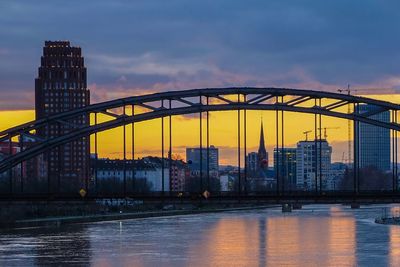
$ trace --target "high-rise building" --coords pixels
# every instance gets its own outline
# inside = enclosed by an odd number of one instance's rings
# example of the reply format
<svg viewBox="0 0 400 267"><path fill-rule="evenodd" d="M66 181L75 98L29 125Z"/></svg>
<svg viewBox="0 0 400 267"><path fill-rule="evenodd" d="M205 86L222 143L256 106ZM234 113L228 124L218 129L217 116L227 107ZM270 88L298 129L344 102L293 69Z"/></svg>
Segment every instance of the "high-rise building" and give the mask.
<svg viewBox="0 0 400 267"><path fill-rule="evenodd" d="M329 178L331 165L331 160L332 148L325 139L319 140L315 141L301 141L297 143L296 156L296 178L297 188L300 189L313 190L316 186L320 187L320 179L322 182L322 188L326 188L326 183Z"/></svg>
<svg viewBox="0 0 400 267"><path fill-rule="evenodd" d="M46 41L41 59L41 66L39 67L38 76L35 82L35 99L36 119L40 119L57 113L79 108L89 105L90 101L90 93L87 87L87 74L82 55L81 48L71 46L69 41ZM85 188L90 169L90 157L89 138L85 137L53 149L45 155L48 163L48 173L50 180L50 191L75 191L81 188ZM89 125L89 118L83 115L79 118L75 118L66 122L56 122L40 130L37 134L44 137L48 138L60 136L67 134L75 128L81 126Z"/></svg>
<svg viewBox="0 0 400 267"><path fill-rule="evenodd" d="M371 167L375 167L380 170L385 171L390 170L390 130L385 128L380 127L364 123L359 123L359 151L360 153L359 158L360 164L360 168ZM390 123L390 111L383 111L385 112L380 112L369 117L380 121ZM357 109L359 113L369 114L367 113L374 113L380 108L372 105L359 105Z"/></svg>
<svg viewBox="0 0 400 267"><path fill-rule="evenodd" d="M246 161L247 167L247 176L251 178L257 177L256 176L258 168L258 156L257 152L251 152L249 153L248 153Z"/></svg>
<svg viewBox="0 0 400 267"><path fill-rule="evenodd" d="M296 189L296 184L297 184L296 180L297 176L296 170L297 166L296 161L296 148L283 148L278 148L278 151L275 147L274 152L274 166L275 176L279 171L279 176L282 182L282 177L284 177L284 183L281 183L281 186L285 185L284 190L292 190Z"/></svg>
<svg viewBox="0 0 400 267"><path fill-rule="evenodd" d="M208 170L207 164L209 161L209 167L210 175L217 177L219 168L219 153L218 148L213 146L209 146L209 159L207 162L207 148L186 148L186 159L190 172L197 177L200 173L200 167L202 170L203 175L207 175L207 168ZM199 166L201 161L201 167ZM202 161L200 160L202 157Z"/></svg>

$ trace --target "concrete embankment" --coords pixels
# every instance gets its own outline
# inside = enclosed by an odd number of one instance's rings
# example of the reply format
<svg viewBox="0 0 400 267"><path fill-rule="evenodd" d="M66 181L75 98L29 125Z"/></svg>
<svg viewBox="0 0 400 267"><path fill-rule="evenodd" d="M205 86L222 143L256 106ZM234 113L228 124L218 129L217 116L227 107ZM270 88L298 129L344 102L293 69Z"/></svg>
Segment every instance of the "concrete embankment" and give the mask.
<svg viewBox="0 0 400 267"><path fill-rule="evenodd" d="M67 224L86 223L104 221L124 220L154 217L174 216L179 215L185 215L205 213L209 213L244 210L257 209L263 209L273 207L276 205L258 205L256 206L230 207L222 208L206 207L191 209L156 210L146 211L124 212L118 212L102 214L97 214L74 216L66 216L23 219L17 219L17 220L1 222L1 228L18 228L41 227L56 227Z"/></svg>

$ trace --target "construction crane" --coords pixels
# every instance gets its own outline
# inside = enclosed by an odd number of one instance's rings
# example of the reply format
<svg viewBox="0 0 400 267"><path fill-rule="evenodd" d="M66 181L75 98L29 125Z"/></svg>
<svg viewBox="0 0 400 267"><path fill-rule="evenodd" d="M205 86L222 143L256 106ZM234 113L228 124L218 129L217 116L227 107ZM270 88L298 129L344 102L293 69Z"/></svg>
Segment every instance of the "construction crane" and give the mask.
<svg viewBox="0 0 400 267"><path fill-rule="evenodd" d="M351 123L349 119L348 121L348 164L350 164L352 152L351 146L352 148L351 135ZM350 89L350 85L349 83L346 89L338 89L338 92L345 92L348 94L346 95L351 95L352 92L356 92L358 91L354 89ZM352 113L351 112L351 107L349 102L348 107L348 114Z"/></svg>
<svg viewBox="0 0 400 267"><path fill-rule="evenodd" d="M326 141L327 137L327 129L340 129L340 127L321 127L323 128L318 128L318 130L323 129L324 131L324 138ZM321 136L320 137L321 139Z"/></svg>
<svg viewBox="0 0 400 267"><path fill-rule="evenodd" d="M308 134L312 132L312 130L307 130L309 131L304 131L303 134L305 134L306 140L304 141L308 141Z"/></svg>

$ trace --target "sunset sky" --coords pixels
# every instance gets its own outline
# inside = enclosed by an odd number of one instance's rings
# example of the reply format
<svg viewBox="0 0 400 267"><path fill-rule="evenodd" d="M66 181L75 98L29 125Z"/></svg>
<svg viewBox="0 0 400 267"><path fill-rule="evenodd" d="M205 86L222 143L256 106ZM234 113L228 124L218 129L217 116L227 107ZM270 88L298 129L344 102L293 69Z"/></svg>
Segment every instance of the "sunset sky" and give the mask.
<svg viewBox="0 0 400 267"><path fill-rule="evenodd" d="M98 1L94 2L86 1L0 1L0 130L34 119L34 83L45 40L70 40L72 45L82 47L88 74L88 86L91 91L92 103L128 96L154 92L195 88L239 86L286 87L335 91L350 84L361 95L400 103L397 93L400 88L400 5L399 1L348 1L344 0L332 1L229 1L188 1L182 0L160 1ZM221 164L236 164L236 112L211 114L211 143L221 148ZM198 120L191 117L178 117L173 119L173 150L182 155L185 146L198 146ZM275 143L274 117L271 112L248 112L248 151L256 150L258 143L261 116L265 124L267 147L270 153ZM137 138L138 156L150 154L160 155L160 120L137 124ZM328 138L334 147L333 161L341 161L343 152L347 154L347 121L324 118L323 126L340 128L328 131ZM304 137L302 132L313 128L313 115L287 114L285 142L290 147ZM101 156L117 157L121 155L121 128L99 135Z"/></svg>

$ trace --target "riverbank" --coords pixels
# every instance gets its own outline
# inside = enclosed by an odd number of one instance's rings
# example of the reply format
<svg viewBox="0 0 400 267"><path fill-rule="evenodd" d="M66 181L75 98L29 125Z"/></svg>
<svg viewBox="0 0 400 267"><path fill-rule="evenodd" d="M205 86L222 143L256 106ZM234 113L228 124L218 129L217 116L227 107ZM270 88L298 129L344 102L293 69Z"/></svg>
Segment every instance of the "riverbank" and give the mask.
<svg viewBox="0 0 400 267"><path fill-rule="evenodd" d="M400 225L400 217L386 217L384 218L377 218L375 219L375 223L389 225Z"/></svg>
<svg viewBox="0 0 400 267"><path fill-rule="evenodd" d="M274 207L278 207L275 205L257 205L253 206L229 207L224 208L218 207L205 207L193 209L181 209L148 211L128 212L119 212L104 214L96 214L76 216L71 216L49 217L30 219L24 219L1 223L1 228L6 229L41 227L58 227L62 225L73 224L86 223L104 221L126 220L131 219L136 219L154 217L162 217L169 216L186 215L206 213L210 213L243 210L262 209Z"/></svg>

